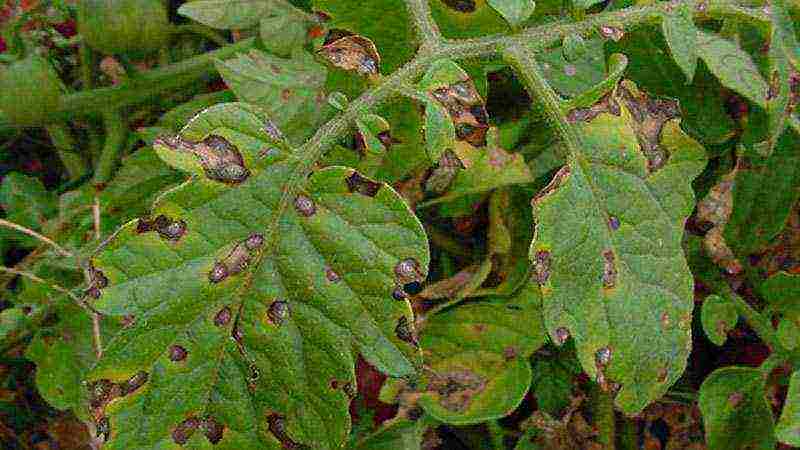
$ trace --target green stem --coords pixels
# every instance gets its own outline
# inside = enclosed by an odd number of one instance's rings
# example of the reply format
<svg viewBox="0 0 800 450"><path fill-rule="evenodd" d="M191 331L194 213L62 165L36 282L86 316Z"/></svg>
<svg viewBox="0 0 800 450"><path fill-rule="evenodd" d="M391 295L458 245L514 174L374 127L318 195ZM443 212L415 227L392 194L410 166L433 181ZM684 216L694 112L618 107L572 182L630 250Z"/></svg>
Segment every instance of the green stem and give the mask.
<svg viewBox="0 0 800 450"><path fill-rule="evenodd" d="M94 60L92 51L86 44L82 42L79 47L80 72L80 76L83 90L87 90L93 88L93 62Z"/></svg>
<svg viewBox="0 0 800 450"><path fill-rule="evenodd" d="M81 178L88 173L89 168L83 156L75 152L76 144L74 137L65 123L52 123L46 126L46 130L48 133L60 159L66 170L69 180L73 181Z"/></svg>
<svg viewBox="0 0 800 450"><path fill-rule="evenodd" d="M726 298L730 300L739 314L767 345L769 345L775 353L787 353L778 340L776 335L769 320L753 308L727 285L721 287L721 294Z"/></svg>
<svg viewBox="0 0 800 450"><path fill-rule="evenodd" d="M597 441L601 444L604 450L614 450L615 446L615 416L613 406L613 399L610 393L603 391L600 387L595 385L592 389L592 408L594 421L594 425L598 431Z"/></svg>
<svg viewBox="0 0 800 450"><path fill-rule="evenodd" d="M618 443L619 450L639 450L638 439L638 428L634 418L628 418L623 415L621 418L618 436Z"/></svg>
<svg viewBox="0 0 800 450"><path fill-rule="evenodd" d="M442 43L443 39L436 22L433 20L428 0L406 0L406 3L417 31L417 34L420 38L422 42L421 52L432 51Z"/></svg>
<svg viewBox="0 0 800 450"><path fill-rule="evenodd" d="M253 48L256 42L256 38L249 38L228 46L169 65L141 73L133 79L126 80L118 85L82 91L66 95L62 99L61 107L51 113L48 119L53 121L74 119L75 115L101 115L105 110L116 109L142 103L165 93L175 91L204 77L217 74L213 63L217 59L224 59Z"/></svg>
<svg viewBox="0 0 800 450"><path fill-rule="evenodd" d="M96 167L93 183L98 189L102 189L105 185L109 181L118 162L127 139L128 128L126 123L119 111L107 111L103 115L106 132L106 136L105 141L101 155Z"/></svg>

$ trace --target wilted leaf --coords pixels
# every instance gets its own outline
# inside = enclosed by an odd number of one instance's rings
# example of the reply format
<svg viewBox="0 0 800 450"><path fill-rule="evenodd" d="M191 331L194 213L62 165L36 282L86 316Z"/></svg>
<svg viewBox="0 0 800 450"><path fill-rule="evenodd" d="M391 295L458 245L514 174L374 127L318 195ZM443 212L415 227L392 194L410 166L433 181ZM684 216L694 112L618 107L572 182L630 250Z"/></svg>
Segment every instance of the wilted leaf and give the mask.
<svg viewBox="0 0 800 450"><path fill-rule="evenodd" d="M635 413L665 393L683 372L691 346L692 280L681 247L684 222L693 209L694 200L690 182L705 166L705 153L702 147L680 130L675 104L650 98L624 80L608 103L608 109L575 124L583 138L581 152L569 156L568 164L559 171L548 186L534 198L535 235L530 251L535 273L530 282L539 284L542 293L545 322L551 338L561 344L570 336L574 337L582 368L607 389L620 389L615 398L615 404L627 413Z"/></svg>
<svg viewBox="0 0 800 450"><path fill-rule="evenodd" d="M344 167L329 167L304 178L308 162L273 137L276 132L257 108L241 104L222 104L205 111L186 126L179 138L161 139L155 149L168 163L192 174L189 181L159 197L149 218L130 221L91 262L97 275L95 307L105 315L132 316L130 325L108 342L102 359L89 375L95 386L130 386L134 377L137 389L122 389L121 396L105 395L96 400L95 415L108 417L111 439L107 448L139 448L187 442L196 447L207 441L232 448L305 444L320 448L340 448L349 430L348 394L339 387L354 384L354 348L379 370L397 377L412 374L418 362L409 303L393 299L393 293L407 282L424 280L429 260L426 236L419 222L391 187L371 181Z"/></svg>
<svg viewBox="0 0 800 450"><path fill-rule="evenodd" d="M718 369L706 378L699 391L699 407L702 413L708 449L753 450L772 450L775 446L772 413L765 397L765 382L761 372L753 368L733 366Z"/></svg>
<svg viewBox="0 0 800 450"><path fill-rule="evenodd" d="M534 0L487 0L490 6L502 15L511 26L515 28L518 27L529 18L534 11L536 4Z"/></svg>
<svg viewBox="0 0 800 450"><path fill-rule="evenodd" d="M476 423L505 416L518 406L527 391L531 378L529 356L544 344L545 337L540 314L540 298L535 289L525 288L512 298L507 299L495 298L482 302L459 306L428 319L421 340L426 362L433 371L427 375L428 381L427 390L420 399L420 404L434 417L447 423L458 424Z"/></svg>
<svg viewBox="0 0 800 450"><path fill-rule="evenodd" d="M369 76L374 76L379 74L380 62L380 56L374 44L370 39L357 35L349 35L338 39L323 46L318 52L329 62L334 66L349 71L354 71L360 75Z"/></svg>
<svg viewBox="0 0 800 450"><path fill-rule="evenodd" d="M260 106L275 123L289 138L292 143L298 144L311 135L333 109L327 105L323 87L326 75L326 68L313 60L312 56L304 52L296 53L292 59L285 59L273 56L253 49L250 53L240 55L236 58L217 62L217 68L225 81L240 100Z"/></svg>
<svg viewBox="0 0 800 450"><path fill-rule="evenodd" d="M717 295L710 295L703 302L701 317L702 326L704 331L711 342L718 346L722 346L727 338L727 333L735 327L738 320L738 313L732 302Z"/></svg>
<svg viewBox="0 0 800 450"><path fill-rule="evenodd" d="M782 443L793 446L800 447L800 370L794 372L791 377L788 390L781 415L776 427L775 432L777 439Z"/></svg>
<svg viewBox="0 0 800 450"><path fill-rule="evenodd" d="M664 16L661 24L663 33L666 41L669 46L672 57L686 76L687 84L691 83L695 73L697 65L697 30L693 22L691 6L682 3L671 12Z"/></svg>

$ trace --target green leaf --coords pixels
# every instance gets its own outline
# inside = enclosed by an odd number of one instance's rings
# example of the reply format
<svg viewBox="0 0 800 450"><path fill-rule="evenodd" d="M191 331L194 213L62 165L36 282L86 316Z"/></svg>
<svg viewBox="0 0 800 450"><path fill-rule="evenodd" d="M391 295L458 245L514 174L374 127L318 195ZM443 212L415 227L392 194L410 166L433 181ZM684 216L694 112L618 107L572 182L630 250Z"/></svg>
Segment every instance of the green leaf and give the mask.
<svg viewBox="0 0 800 450"><path fill-rule="evenodd" d="M704 60L710 70L720 81L723 85L742 95L755 104L764 107L766 103L767 85L750 56L734 43L715 34L698 30L697 35L697 55Z"/></svg>
<svg viewBox="0 0 800 450"><path fill-rule="evenodd" d="M573 62L577 60L585 54L587 50L586 43L582 36L578 34L569 34L563 38L562 45L562 55L567 62Z"/></svg>
<svg viewBox="0 0 800 450"><path fill-rule="evenodd" d="M629 82L623 81L616 90L614 114L606 111L599 103L596 116L575 124L583 138L581 151L572 155L546 188L533 199L536 228L530 252L536 271L531 281L540 285L546 326L553 340L562 344L568 336L574 337L579 359L585 371L608 389L622 386L615 398L616 405L628 414L638 413L650 402L662 396L683 372L691 346L692 280L681 247L684 222L693 209L694 198L690 182L704 168L706 157L702 147L682 132L674 114L677 106L667 101L650 99ZM662 124L659 136L651 133L655 124Z"/></svg>
<svg viewBox="0 0 800 450"><path fill-rule="evenodd" d="M772 450L775 446L775 438L773 434L773 422L771 409L765 398L764 378L758 369L734 366L718 369L706 378L699 391L699 405L703 418L706 440L709 449L717 449L736 450L740 449L763 450Z"/></svg>
<svg viewBox="0 0 800 450"><path fill-rule="evenodd" d="M333 29L342 29L369 39L374 43L380 55L380 73L389 74L396 70L412 58L419 44L413 28L404 0L372 0L368 1L354 0L313 0L314 9L323 12L331 18L325 25Z"/></svg>
<svg viewBox="0 0 800 450"><path fill-rule="evenodd" d="M800 296L800 275L789 274L784 272L779 272L766 280L761 286L759 290L762 296L769 304L774 311L794 319L800 319L800 304L797 300Z"/></svg>
<svg viewBox="0 0 800 450"><path fill-rule="evenodd" d="M430 0L430 5L433 18L438 25L444 37L455 39L462 38L470 38L508 32L509 28L508 23L498 11L488 4L487 0L462 1L442 0Z"/></svg>
<svg viewBox="0 0 800 450"><path fill-rule="evenodd" d="M106 344L104 355L88 376L91 381L123 382L143 370L148 380L134 392L112 400L101 408L109 419L111 439L106 448L146 449L186 440L192 448L219 441L222 448L272 448L303 444L322 449L341 448L349 430L348 395L341 387L354 382L355 351L377 368L393 377L413 374L419 363L409 302L393 299L405 283L425 279L429 260L428 242L421 225L396 192L387 185L375 183L344 167L329 167L305 176L310 162L273 137L278 134L256 107L240 104L221 104L204 111L186 126L179 137L161 139L155 149L168 164L193 174L187 182L159 197L149 218L132 221L121 228L113 241L91 260L95 271L93 285L101 292L94 305L103 314L114 316L133 315L132 323ZM189 436L197 423L203 426Z"/></svg>
<svg viewBox="0 0 800 450"><path fill-rule="evenodd" d="M326 74L326 68L315 61L310 54L303 52L296 53L292 59L284 59L256 50L225 61L216 61L217 68L227 84L236 94L240 100L260 106L294 144L299 144L311 135L332 111L326 100L326 96L323 90Z"/></svg>
<svg viewBox="0 0 800 450"><path fill-rule="evenodd" d="M241 29L248 28L258 23L261 18L275 6L273 0L195 0L183 4L178 8L178 13L210 27L221 29Z"/></svg>
<svg viewBox="0 0 800 450"><path fill-rule="evenodd" d="M93 343L92 331L93 327L92 320L86 312L68 299L62 297L55 311L59 320L53 325L40 328L26 350L25 356L36 364L36 382L37 390L50 405L61 410L71 409L80 417L85 417L89 407L87 393L82 383L90 367L96 363L97 359ZM102 338L104 342L120 329L119 319L105 316L101 321Z"/></svg>
<svg viewBox="0 0 800 450"><path fill-rule="evenodd" d="M41 232L47 220L55 215L57 210L56 197L54 193L46 191L42 183L39 179L15 172L5 175L0 186L0 204L5 212L7 220L31 229ZM7 236L17 244L23 247L36 247L41 242L34 238L13 230L3 229L2 234Z"/></svg>
<svg viewBox="0 0 800 450"><path fill-rule="evenodd" d="M453 148L455 144L455 127L445 107L431 98L425 104L425 121L424 128L425 146L430 160L434 161L438 161L446 150Z"/></svg>
<svg viewBox="0 0 800 450"><path fill-rule="evenodd" d="M775 432L777 439L782 443L800 448L800 370L796 370L791 377L788 390L781 415L776 427Z"/></svg>
<svg viewBox="0 0 800 450"><path fill-rule="evenodd" d="M697 31L692 18L692 9L686 4L681 4L675 8L672 12L663 17L661 25L664 36L674 60L684 73L687 80L687 84L692 82L697 66Z"/></svg>
<svg viewBox="0 0 800 450"><path fill-rule="evenodd" d="M563 358L537 359L533 365L533 379L530 391L535 395L538 408L555 417L561 417L566 408L570 405L574 387L574 378L582 372L577 361Z"/></svg>
<svg viewBox="0 0 800 450"><path fill-rule="evenodd" d="M539 295L535 289L526 288L513 297L508 299L492 298L487 301L460 306L438 314L428 320L421 340L426 362L436 374L430 376L427 391L421 395L420 404L432 417L447 423L460 425L480 422L505 416L515 409L525 396L531 380L531 368L527 358L545 343L545 334L542 326Z"/></svg>
<svg viewBox="0 0 800 450"><path fill-rule="evenodd" d="M624 74L628 64L628 59L625 55L618 53L614 53L609 56L608 61L608 74L603 80L571 98L562 104L563 110L568 112L576 108L585 108L590 107L615 88Z"/></svg>
<svg viewBox="0 0 800 450"><path fill-rule="evenodd" d="M780 320L776 332L778 340L784 348L791 351L800 346L800 326L794 321L789 318L784 318Z"/></svg>
<svg viewBox="0 0 800 450"><path fill-rule="evenodd" d="M16 339L24 333L34 324L30 317L34 310L29 307L25 306L23 307L14 307L5 309L0 312L0 341L8 339Z"/></svg>
<svg viewBox="0 0 800 450"><path fill-rule="evenodd" d="M260 29L259 35L264 45L265 49L279 56L288 57L293 53L301 49L306 40L307 33L306 24L295 15L289 14L285 11L278 10L275 14L262 18L259 25Z"/></svg>
<svg viewBox="0 0 800 450"><path fill-rule="evenodd" d="M349 446L348 449L353 450L420 450L422 442L423 435L427 428L427 421L423 419L415 421L411 421L403 419L395 421L388 426L383 427L377 432L368 436L354 445Z"/></svg>
<svg viewBox="0 0 800 450"><path fill-rule="evenodd" d="M727 333L735 327L738 320L738 313L731 301L716 295L710 295L704 300L701 315L701 320L704 331L711 342L718 346L722 346L727 338Z"/></svg>
<svg viewBox="0 0 800 450"><path fill-rule="evenodd" d="M533 14L536 4L534 0L487 0L489 5L499 13L500 13L512 27L517 28L529 18Z"/></svg>
<svg viewBox="0 0 800 450"><path fill-rule="evenodd" d="M784 227L794 205L800 196L800 156L797 151L800 141L796 132L788 131L781 136L772 154L766 157L749 152L739 156L740 161L733 185L733 209L725 227L725 240L737 255L745 256L763 250Z"/></svg>
<svg viewBox="0 0 800 450"><path fill-rule="evenodd" d="M591 39L586 42L586 48L584 54L571 62L564 57L565 51L560 47L543 53L540 57L545 76L552 88L562 96L568 98L576 96L590 89L604 80L606 75L605 58L603 47L603 41L599 39Z"/></svg>

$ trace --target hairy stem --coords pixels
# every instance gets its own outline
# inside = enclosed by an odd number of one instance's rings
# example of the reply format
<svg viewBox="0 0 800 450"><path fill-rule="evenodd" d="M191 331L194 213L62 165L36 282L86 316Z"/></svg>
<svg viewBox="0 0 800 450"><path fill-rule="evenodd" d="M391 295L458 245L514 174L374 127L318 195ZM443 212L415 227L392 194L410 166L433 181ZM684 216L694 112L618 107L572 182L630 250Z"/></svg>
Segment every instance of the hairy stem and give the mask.
<svg viewBox="0 0 800 450"><path fill-rule="evenodd" d="M63 248L50 239L28 228L4 219L0 219L0 226L6 227L23 233L33 237L51 246L60 254L67 257L73 257L72 253Z"/></svg>
<svg viewBox="0 0 800 450"><path fill-rule="evenodd" d="M437 25L432 17L428 0L407 0L406 5L413 19L419 38L422 42L421 52L430 51L439 46L442 41L442 37Z"/></svg>

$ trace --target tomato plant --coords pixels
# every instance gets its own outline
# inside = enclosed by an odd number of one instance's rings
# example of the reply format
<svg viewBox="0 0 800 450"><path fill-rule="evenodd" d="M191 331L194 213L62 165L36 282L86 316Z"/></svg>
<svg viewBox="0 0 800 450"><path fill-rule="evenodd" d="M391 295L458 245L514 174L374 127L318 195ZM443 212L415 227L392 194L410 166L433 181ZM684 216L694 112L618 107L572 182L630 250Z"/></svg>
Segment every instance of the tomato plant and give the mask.
<svg viewBox="0 0 800 450"><path fill-rule="evenodd" d="M0 131L3 137L0 236L4 300L0 305L0 419L3 448L60 448L511 449L774 449L800 445L800 140L797 2L782 0L542 0L45 0L26 2L7 0L2 16Z"/></svg>

